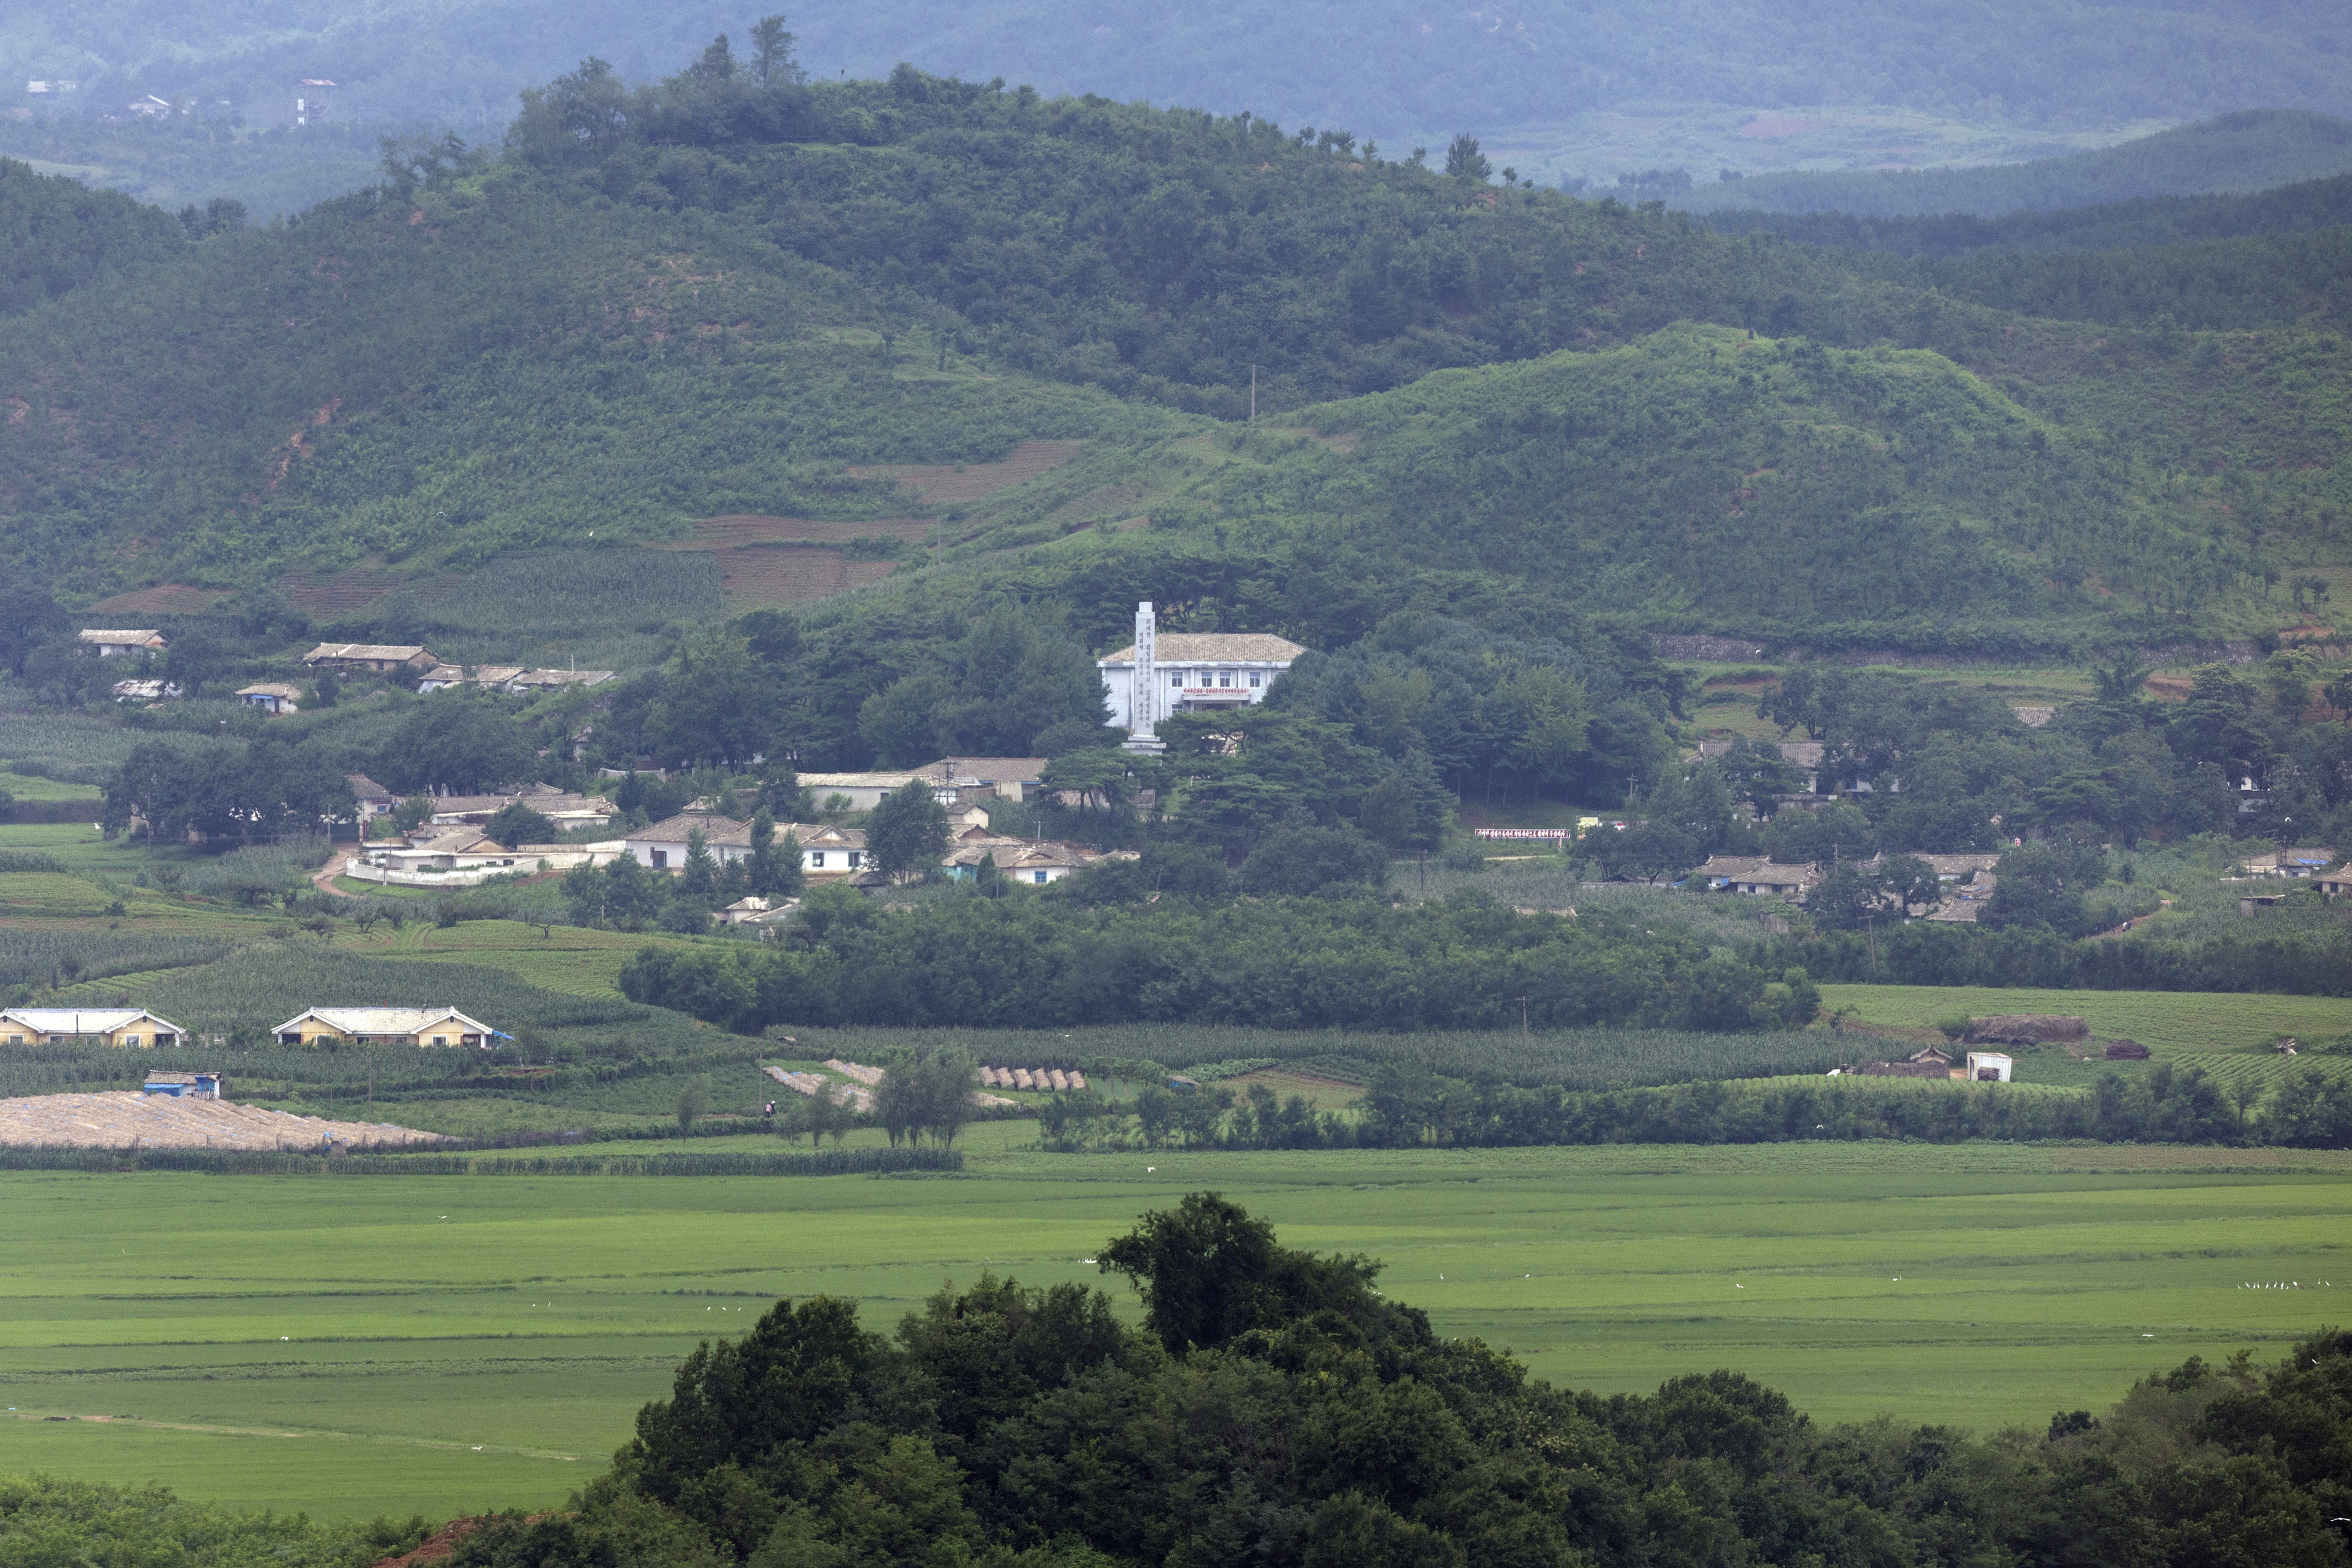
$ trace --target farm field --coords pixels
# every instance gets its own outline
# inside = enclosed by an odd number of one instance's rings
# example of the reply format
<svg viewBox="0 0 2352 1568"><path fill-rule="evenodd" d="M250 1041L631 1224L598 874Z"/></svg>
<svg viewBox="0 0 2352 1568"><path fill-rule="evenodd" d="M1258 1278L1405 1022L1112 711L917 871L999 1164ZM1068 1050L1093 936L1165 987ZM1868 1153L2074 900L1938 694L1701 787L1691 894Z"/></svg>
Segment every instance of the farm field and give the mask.
<svg viewBox="0 0 2352 1568"><path fill-rule="evenodd" d="M1853 1007L1865 1023L1925 1028L1936 1019L1961 1014L2053 1013L2083 1016L2096 1039L2127 1038L2149 1046L2155 1060L2199 1065L2228 1080L2249 1077L2265 1081L2320 1061L2352 1068L2352 1058L2280 1057L2270 1048L2273 1035L2325 1037L2352 1032L2352 998L2269 994L2077 990L1857 985L1826 985L1822 988L1826 1008ZM2020 1076L2032 1078L2031 1066L2041 1056L2074 1068L2060 1047L2021 1054ZM2088 1082L2086 1077L2051 1073L2053 1082Z"/></svg>
<svg viewBox="0 0 2352 1568"><path fill-rule="evenodd" d="M697 1339L736 1332L779 1293L843 1292L883 1329L943 1281L992 1269L1033 1281L1102 1279L1084 1260L1144 1210L1213 1187L1275 1220L1286 1244L1384 1258L1388 1292L1428 1309L1438 1330L1507 1344L1555 1384L1642 1390L1675 1373L1731 1365L1783 1389L1816 1417L2042 1425L2053 1408L2101 1407L2147 1372L2343 1320L2335 1293L2352 1156L2271 1151L1859 1145L1301 1154L1036 1155L1019 1123L971 1128L964 1175L925 1178L271 1177L17 1174L1 1177L0 1469L166 1483L190 1495L341 1517L552 1505L593 1473Z"/></svg>

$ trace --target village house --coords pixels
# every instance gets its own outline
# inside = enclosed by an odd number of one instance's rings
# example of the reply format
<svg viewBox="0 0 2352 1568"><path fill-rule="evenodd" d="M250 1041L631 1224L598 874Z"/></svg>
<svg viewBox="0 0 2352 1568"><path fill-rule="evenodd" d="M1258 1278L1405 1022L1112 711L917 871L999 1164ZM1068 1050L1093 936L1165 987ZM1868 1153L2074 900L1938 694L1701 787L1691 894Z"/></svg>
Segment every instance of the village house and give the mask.
<svg viewBox="0 0 2352 1568"><path fill-rule="evenodd" d="M1948 923L1974 923L1982 908L1990 902L1997 884L1997 874L1988 864L1966 878L1954 880L1937 908L1925 917L1931 921Z"/></svg>
<svg viewBox="0 0 2352 1568"><path fill-rule="evenodd" d="M1271 633L1157 632L1153 604L1145 601L1138 605L1135 642L1097 660L1111 725L1129 731L1131 749L1162 750L1153 732L1157 721L1180 710L1228 708L1262 703L1275 680L1307 650Z"/></svg>
<svg viewBox="0 0 2352 1568"><path fill-rule="evenodd" d="M441 662L422 646L321 643L302 657L304 665L348 674L395 674L430 671Z"/></svg>
<svg viewBox="0 0 2352 1568"><path fill-rule="evenodd" d="M0 1009L0 1041L10 1045L100 1043L110 1047L143 1049L175 1046L186 1040L185 1032L177 1025L142 1009Z"/></svg>
<svg viewBox="0 0 2352 1568"><path fill-rule="evenodd" d="M93 629L78 632L76 640L83 648L94 648L100 657L119 657L163 652L168 647L168 640L156 629Z"/></svg>
<svg viewBox="0 0 2352 1568"><path fill-rule="evenodd" d="M2334 870L2315 873L2313 880L2315 887L2325 897L2333 898L2352 894L2352 868L2338 867Z"/></svg>
<svg viewBox="0 0 2352 1568"><path fill-rule="evenodd" d="M822 810L871 810L884 796L901 789L919 778L916 772L856 771L799 774L798 780ZM935 796L944 793L943 805L957 804L952 787L941 790L933 779L923 780L934 784ZM847 803L837 807L832 801L836 795Z"/></svg>
<svg viewBox="0 0 2352 1568"><path fill-rule="evenodd" d="M446 664L438 666L418 682L419 694L427 694L468 684L492 688L512 695L526 695L569 685L593 686L614 678L615 672L605 670L545 670L517 666L493 665L467 667Z"/></svg>
<svg viewBox="0 0 2352 1568"><path fill-rule="evenodd" d="M509 805L519 802L545 816L559 831L568 831L604 825L620 811L612 800L603 797L575 795L543 788L539 790L480 796L452 796L436 798L427 821L434 825L480 825Z"/></svg>
<svg viewBox="0 0 2352 1568"><path fill-rule="evenodd" d="M627 833L622 839L627 853L650 869L681 871L688 861L689 834L698 830L714 862L723 864L751 857L750 824L711 812L687 811ZM779 841L786 830L778 828Z"/></svg>
<svg viewBox="0 0 2352 1568"><path fill-rule="evenodd" d="M365 821L394 812L399 804L398 798L366 776L355 773L345 777L353 795L361 820Z"/></svg>
<svg viewBox="0 0 2352 1568"><path fill-rule="evenodd" d="M790 830L797 834L802 849L804 873L810 879L826 881L856 877L867 870L865 831L821 825L795 826ZM787 830L780 826L777 836L780 841Z"/></svg>
<svg viewBox="0 0 2352 1568"><path fill-rule="evenodd" d="M510 1038L449 1006L435 1009L373 1008L312 1008L276 1027L272 1033L278 1043L288 1045L335 1044L469 1047L487 1047L496 1040Z"/></svg>
<svg viewBox="0 0 2352 1568"><path fill-rule="evenodd" d="M911 770L916 776L929 779L948 796L940 803L951 806L992 797L1018 802L1029 799L1038 789L1049 759L1041 758L985 758L946 757Z"/></svg>
<svg viewBox="0 0 2352 1568"><path fill-rule="evenodd" d="M997 872L1009 881L1030 885L1046 885L1105 857L1101 853L1065 843L994 838L957 841L941 863L948 880L961 882L976 881L982 861L992 858Z"/></svg>
<svg viewBox="0 0 2352 1568"><path fill-rule="evenodd" d="M155 702L181 697L184 694L182 686L159 679L134 679L114 683L111 691L116 702L134 701Z"/></svg>
<svg viewBox="0 0 2352 1568"><path fill-rule="evenodd" d="M238 689L236 695L238 700L274 716L298 712L300 691L293 685L278 683L257 683Z"/></svg>
<svg viewBox="0 0 2352 1568"><path fill-rule="evenodd" d="M372 845L364 852L364 864L383 870L412 873L432 871L472 870L486 867L513 868L518 862L517 847L503 845L472 827L458 827L428 838L421 838L405 844ZM524 864L536 865L535 857L524 857Z"/></svg>
<svg viewBox="0 0 2352 1568"><path fill-rule="evenodd" d="M786 921L798 907L798 899L773 900L759 895L747 895L716 913L714 918L729 925L767 925Z"/></svg>
<svg viewBox="0 0 2352 1568"><path fill-rule="evenodd" d="M1776 896L1800 903L1821 880L1820 867L1814 862L1782 864L1760 856L1712 856L1691 875L1704 883L1707 890L1747 894Z"/></svg>
<svg viewBox="0 0 2352 1568"><path fill-rule="evenodd" d="M2336 858L2334 849L2319 847L2285 848L2252 857L2244 864L2249 876L2305 878L2315 876L2335 862Z"/></svg>

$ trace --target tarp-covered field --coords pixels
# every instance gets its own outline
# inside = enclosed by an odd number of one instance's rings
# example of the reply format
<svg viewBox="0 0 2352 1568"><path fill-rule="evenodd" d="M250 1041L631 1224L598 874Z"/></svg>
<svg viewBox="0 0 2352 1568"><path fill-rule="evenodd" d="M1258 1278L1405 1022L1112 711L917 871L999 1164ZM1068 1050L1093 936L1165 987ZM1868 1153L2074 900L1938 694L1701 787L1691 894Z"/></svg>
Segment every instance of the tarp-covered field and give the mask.
<svg viewBox="0 0 2352 1568"><path fill-rule="evenodd" d="M992 1269L1034 1281L1100 1279L1084 1261L1143 1210L1213 1187L1275 1220L1286 1244L1384 1258L1386 1291L1429 1310L1441 1333L1485 1335L1557 1384L1630 1391L1683 1372L1733 1366L1784 1389L1814 1416L2042 1426L2055 1408L2100 1407L2149 1371L2344 1322L2352 1285L2339 1218L2352 1191L2352 1156L2289 1151L2070 1146L1799 1145L1379 1153L1051 1155L1014 1151L1034 1128L1015 1122L975 1126L961 1176L702 1179L1 1175L0 1187L0 1469L171 1484L188 1495L339 1517L554 1505L596 1471L698 1338L740 1332L778 1294L846 1293L884 1329L940 1282Z"/></svg>

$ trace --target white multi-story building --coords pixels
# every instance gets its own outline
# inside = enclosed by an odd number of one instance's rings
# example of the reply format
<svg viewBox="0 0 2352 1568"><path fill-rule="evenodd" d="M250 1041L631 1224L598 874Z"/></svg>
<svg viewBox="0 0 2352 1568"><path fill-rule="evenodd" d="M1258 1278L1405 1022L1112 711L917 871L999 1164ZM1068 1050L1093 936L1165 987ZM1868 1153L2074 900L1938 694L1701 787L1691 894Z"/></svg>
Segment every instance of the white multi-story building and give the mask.
<svg viewBox="0 0 2352 1568"><path fill-rule="evenodd" d="M1182 710L1229 707L1262 702L1275 681L1307 649L1269 633L1157 633L1150 601L1138 606L1135 643L1097 660L1113 725L1129 731L1131 749L1160 749L1152 728L1160 719Z"/></svg>

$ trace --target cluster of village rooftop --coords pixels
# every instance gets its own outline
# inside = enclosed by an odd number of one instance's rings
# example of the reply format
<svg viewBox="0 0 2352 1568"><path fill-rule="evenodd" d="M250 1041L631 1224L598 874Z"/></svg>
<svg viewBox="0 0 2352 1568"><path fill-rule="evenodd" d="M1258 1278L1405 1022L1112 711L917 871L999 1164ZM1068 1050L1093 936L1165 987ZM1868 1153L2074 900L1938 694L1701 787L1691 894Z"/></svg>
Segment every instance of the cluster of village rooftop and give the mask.
<svg viewBox="0 0 2352 1568"><path fill-rule="evenodd" d="M699 832L707 852L720 865L751 858L751 823L700 806L611 838L551 844L500 844L480 828L505 807L520 801L567 832L599 827L619 813L613 800L541 787L512 794L431 798L432 814L406 839L366 843L344 869L355 880L411 886L464 886L520 870L565 871L583 864L601 866L626 854L652 871L682 872L692 835ZM927 786L950 815L950 836L940 869L950 880L974 880L987 859L1010 880L1034 885L1048 884L1091 862L1129 853L1000 834L990 828L986 801L1035 800L1047 759L1040 758L944 758L906 771L803 774L800 783L832 810L870 810L887 794L915 785ZM864 831L823 823L780 823L775 838L796 837L806 880L875 886L884 880L867 862ZM395 796L362 774L349 779L364 823L386 816L401 804ZM726 924L761 924L784 918L789 909L754 895L718 912Z"/></svg>
<svg viewBox="0 0 2352 1568"><path fill-rule="evenodd" d="M446 664L421 645L321 643L302 657L303 665L319 673L412 679L421 694L469 684L518 695L571 686L595 686L615 677L611 670L537 669L518 665L465 665ZM163 653L170 640L157 629L90 629L78 632L79 642L102 657L122 657ZM260 681L237 689L236 699L272 716L299 712L302 691L292 684ZM115 682L111 690L117 701L155 703L177 698L184 694L177 685L158 677Z"/></svg>
<svg viewBox="0 0 2352 1568"><path fill-rule="evenodd" d="M486 1048L510 1038L453 1007L425 1008L311 1008L273 1029L272 1039L285 1045L391 1045ZM94 1044L124 1049L149 1049L225 1043L220 1040L200 1041L177 1024L146 1009L22 1008L0 1010L0 1044L19 1046Z"/></svg>

